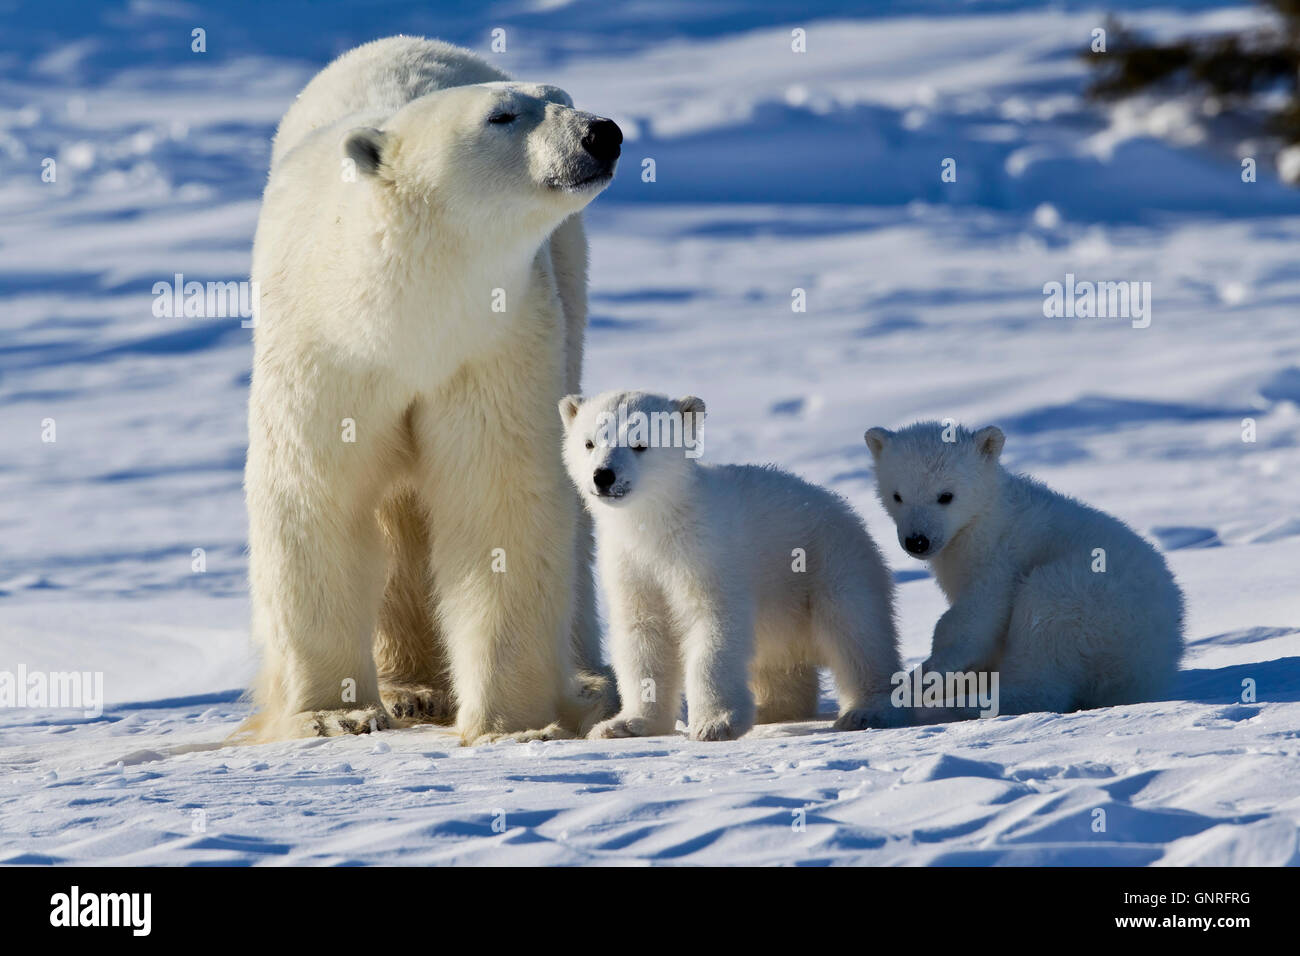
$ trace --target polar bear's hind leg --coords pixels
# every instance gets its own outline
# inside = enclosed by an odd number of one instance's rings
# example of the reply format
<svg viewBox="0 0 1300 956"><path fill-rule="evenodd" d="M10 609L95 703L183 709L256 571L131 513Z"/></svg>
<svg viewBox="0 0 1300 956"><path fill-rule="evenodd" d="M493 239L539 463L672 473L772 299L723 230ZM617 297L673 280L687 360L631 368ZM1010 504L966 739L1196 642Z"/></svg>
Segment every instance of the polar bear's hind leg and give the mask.
<svg viewBox="0 0 1300 956"><path fill-rule="evenodd" d="M428 512L413 489L400 488L383 502L377 515L383 531L388 559L388 574L375 642L375 653L382 701L394 717L410 721L449 724L455 720L455 706L444 644L434 604L434 583L431 568L431 537Z"/></svg>
<svg viewBox="0 0 1300 956"><path fill-rule="evenodd" d="M813 719L817 716L819 692L819 676L817 668L809 663L792 667L785 664L764 667L759 660L754 669L752 683L754 688L756 705L756 722L764 724Z"/></svg>

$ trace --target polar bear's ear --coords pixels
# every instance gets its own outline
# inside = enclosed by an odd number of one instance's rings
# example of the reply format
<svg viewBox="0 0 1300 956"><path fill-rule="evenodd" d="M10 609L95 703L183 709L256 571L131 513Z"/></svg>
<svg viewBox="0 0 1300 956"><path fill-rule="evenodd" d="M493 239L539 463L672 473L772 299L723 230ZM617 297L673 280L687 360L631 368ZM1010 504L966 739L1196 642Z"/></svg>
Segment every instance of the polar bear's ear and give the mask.
<svg viewBox="0 0 1300 956"><path fill-rule="evenodd" d="M573 109L574 103L570 95L564 90L557 86L546 84L540 84L538 87L538 96L545 101Z"/></svg>
<svg viewBox="0 0 1300 956"><path fill-rule="evenodd" d="M368 127L359 127L349 131L345 139L344 146L345 155L353 161L358 171L367 176L376 176L383 163L383 155L387 137L383 131Z"/></svg>
<svg viewBox="0 0 1300 956"><path fill-rule="evenodd" d="M693 414L702 419L706 413L706 407L703 400L694 396L686 396L677 400L677 404L678 408L683 415L688 414Z"/></svg>
<svg viewBox="0 0 1300 956"><path fill-rule="evenodd" d="M558 406L562 422L566 429L572 423L578 412L583 400L581 396L577 395L567 395L559 401Z"/></svg>
<svg viewBox="0 0 1300 956"><path fill-rule="evenodd" d="M864 439L874 459L878 459L887 441L892 437L892 433L886 429L881 427L872 427L865 434Z"/></svg>
<svg viewBox="0 0 1300 956"><path fill-rule="evenodd" d="M988 426L979 430L974 437L976 448L982 456L994 461L998 459L1002 451L1005 441L1005 437L1002 431L996 426Z"/></svg>

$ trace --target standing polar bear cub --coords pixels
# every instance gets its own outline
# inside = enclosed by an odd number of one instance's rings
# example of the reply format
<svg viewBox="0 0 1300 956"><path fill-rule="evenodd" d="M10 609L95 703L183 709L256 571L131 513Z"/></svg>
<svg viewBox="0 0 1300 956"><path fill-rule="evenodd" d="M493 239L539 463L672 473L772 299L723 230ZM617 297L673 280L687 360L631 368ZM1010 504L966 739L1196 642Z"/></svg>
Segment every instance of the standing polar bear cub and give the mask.
<svg viewBox="0 0 1300 956"><path fill-rule="evenodd" d="M774 468L742 465L707 466L696 462L704 404L694 397L677 400L639 392L611 392L586 401L572 395L559 402L565 428L564 457L570 475L595 519L601 576L608 594L612 656L623 710L591 731L593 738L671 734L685 689L691 738L723 741L744 735L755 723L814 718L818 712L818 665L830 667L841 707L837 730L902 724L905 716L888 701L892 676L900 670L889 573L860 520L841 498Z"/></svg>
<svg viewBox="0 0 1300 956"><path fill-rule="evenodd" d="M994 426L974 432L933 422L916 424L896 432L873 427L864 436L875 461L879 498L896 523L899 543L910 555L929 562L951 606L936 625L930 658L921 666L925 673L951 674L996 670L1000 675L1000 712L1067 711L1152 700L1170 687L1182 654L1182 596L1160 554L1121 521L1006 470L999 462L1005 436Z"/></svg>
<svg viewBox="0 0 1300 956"><path fill-rule="evenodd" d="M514 82L469 52L434 41L397 36L365 45L336 60L308 85L280 124L254 247L252 278L260 287L250 405L246 487L250 526L253 631L264 661L253 691L258 710L242 730L245 740L356 732L389 726L390 716L455 722L464 741L523 731L582 732L603 707L587 543L578 532L579 509L560 462L554 403L578 383L585 309L586 246L578 214L612 179L622 137L615 123L577 110L559 88Z"/></svg>

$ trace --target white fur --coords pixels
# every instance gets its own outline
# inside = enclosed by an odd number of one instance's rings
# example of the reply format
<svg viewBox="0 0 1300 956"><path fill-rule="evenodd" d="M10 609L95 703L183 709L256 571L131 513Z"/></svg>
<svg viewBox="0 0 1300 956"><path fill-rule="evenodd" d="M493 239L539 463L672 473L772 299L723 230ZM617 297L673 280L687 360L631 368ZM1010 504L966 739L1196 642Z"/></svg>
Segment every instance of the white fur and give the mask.
<svg viewBox="0 0 1300 956"><path fill-rule="evenodd" d="M514 83L471 53L435 41L398 37L369 43L337 59L308 85L280 124L254 247L253 279L260 284L246 481L250 526L253 631L264 660L253 694L259 709L242 736L257 740L316 733L357 732L388 725L390 709L403 718L455 720L464 741L529 730L557 736L585 729L583 711L601 704L578 696L573 667L598 665L598 643L576 505L558 457L554 401L577 385L585 309L586 246L578 213L606 184L579 143L595 117L573 110L566 94L553 87ZM355 443L343 442L344 419L355 422ZM494 572L494 553L505 555L505 573ZM599 676L589 676L587 690L599 697ZM487 122L508 113L519 117L508 125Z"/></svg>
<svg viewBox="0 0 1300 956"><path fill-rule="evenodd" d="M955 426L947 431L938 423L920 423L894 433L875 427L865 438L875 460L879 498L897 525L900 545L928 543L920 557L928 560L951 606L935 627L931 655L922 668L942 672L1000 671L1000 712L1066 711L1150 700L1167 691L1182 655L1182 597L1160 553L1123 523L1026 477L1010 474L999 463L1004 437L994 426L973 433ZM1095 549L1104 550L1105 572L1094 571ZM948 505L937 500L945 493L953 495Z"/></svg>
<svg viewBox="0 0 1300 956"><path fill-rule="evenodd" d="M635 412L703 414L703 403L693 397L678 401L639 392L610 392L585 402L572 395L559 404L566 427L564 454L567 470L595 519L600 573L608 595L611 647L623 710L591 731L593 738L672 733L685 690L691 737L704 741L743 736L754 723L815 718L818 698L817 666L828 666L834 675L840 703L839 730L901 723L901 714L888 703L890 678L899 668L890 576L860 520L840 497L774 468L736 465L708 466L691 459L683 447L628 447L640 439L624 425L617 434L597 434L599 415L626 407L629 425ZM599 495L592 476L605 467L617 476L607 490L619 496ZM806 556L805 570L797 570L796 548Z"/></svg>

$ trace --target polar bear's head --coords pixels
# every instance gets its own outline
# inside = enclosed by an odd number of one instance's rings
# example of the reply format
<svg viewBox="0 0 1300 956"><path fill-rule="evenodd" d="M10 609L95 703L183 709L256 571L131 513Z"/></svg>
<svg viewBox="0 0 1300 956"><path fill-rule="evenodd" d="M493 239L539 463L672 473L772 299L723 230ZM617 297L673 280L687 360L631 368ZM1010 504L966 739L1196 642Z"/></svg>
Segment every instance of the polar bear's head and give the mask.
<svg viewBox="0 0 1300 956"><path fill-rule="evenodd" d="M588 400L571 394L560 401L559 409L564 428L563 458L568 471L584 502L594 511L603 506L657 509L679 501L693 475L694 459L701 455L700 429L705 413L704 401L692 396L676 399L644 392L608 392Z"/></svg>
<svg viewBox="0 0 1300 956"><path fill-rule="evenodd" d="M447 88L413 100L378 127L352 128L344 138L343 150L362 178L421 207L440 211L440 227L480 232L493 226L547 231L591 201L612 179L621 149L622 134L615 122L574 109L568 95L559 87L511 82L498 82Z"/></svg>
<svg viewBox="0 0 1300 956"><path fill-rule="evenodd" d="M1003 433L993 425L973 432L959 426L925 421L894 432L878 427L869 429L864 436L875 462L877 490L880 500L896 524L898 540L906 552L920 559L933 558L974 520L994 506L1002 473L999 458L1005 441Z"/></svg>

